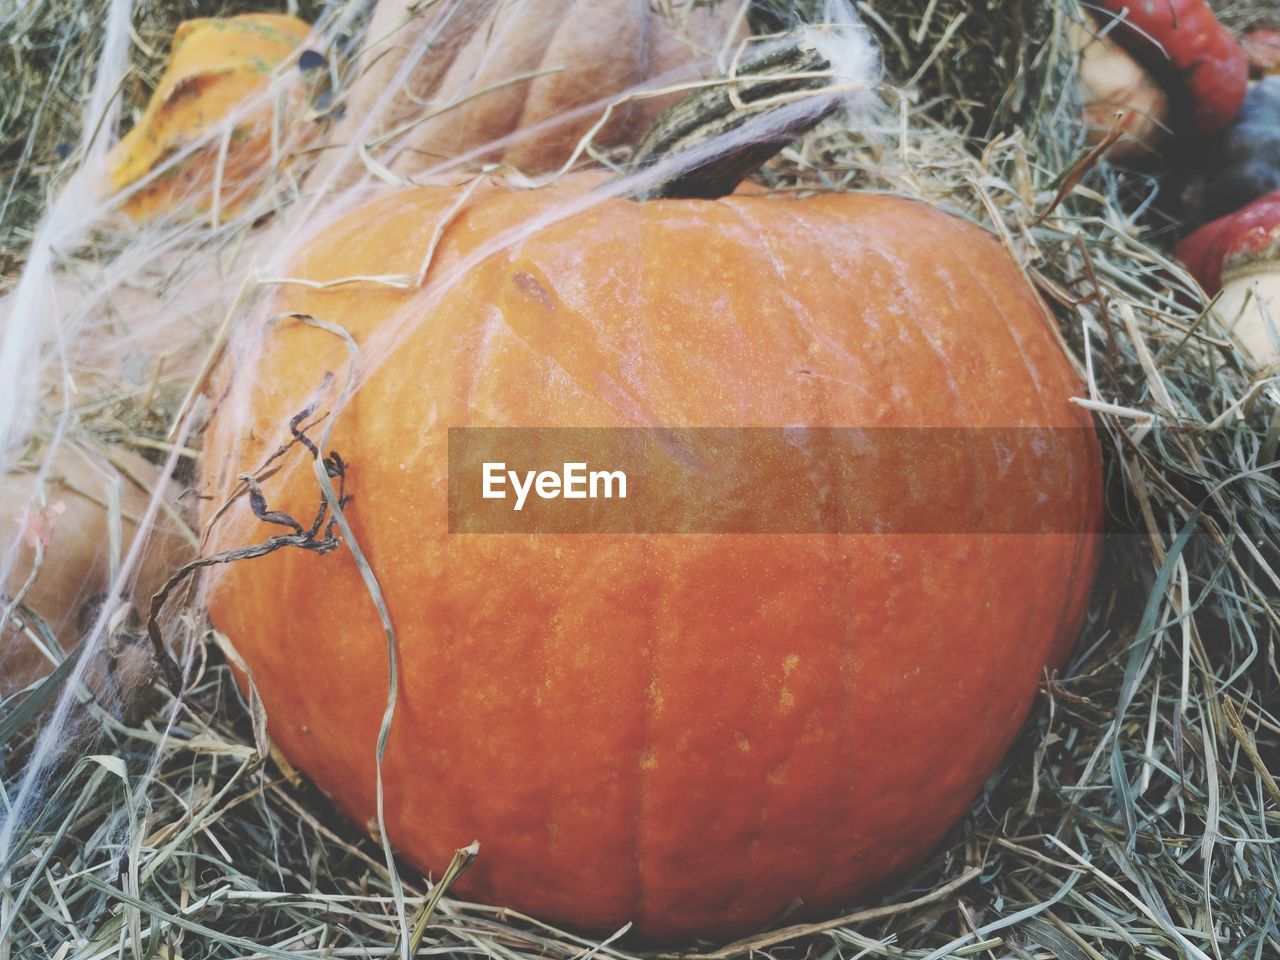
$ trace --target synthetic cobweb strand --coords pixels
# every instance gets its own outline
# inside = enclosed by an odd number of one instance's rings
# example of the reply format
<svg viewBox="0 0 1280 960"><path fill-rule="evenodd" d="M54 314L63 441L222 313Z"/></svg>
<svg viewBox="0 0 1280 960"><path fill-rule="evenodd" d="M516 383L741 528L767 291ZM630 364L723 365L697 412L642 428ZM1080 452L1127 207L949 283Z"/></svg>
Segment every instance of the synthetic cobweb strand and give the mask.
<svg viewBox="0 0 1280 960"><path fill-rule="evenodd" d="M125 362L129 356L189 352L209 331L199 323L181 331L179 345L172 344L171 311L190 317L223 310L232 322L254 305L263 288L256 275L286 276L293 252L341 211L381 185L374 166L355 185L336 196L319 184L293 218L277 198L247 205L246 210L219 223L174 217L120 231L117 209L120 199L105 196L106 154L118 107L114 94L127 67L129 21L133 11L128 0L111 0L92 96L84 120L83 160L38 225L20 280L4 302L4 338L0 353L0 456L7 469L35 436L42 439L42 476L48 476L59 445L78 430L76 405L89 381L85 371ZM640 186L755 139L769 140L797 119L828 108L833 98L862 105L878 79L876 55L847 5L830 6L835 27L815 28L810 39L832 62L831 94L813 93L684 154L619 179L564 208L511 228L457 269L432 281L438 296L462 279L468 266L520 243L520 239L608 198L625 195ZM18 776L7 785L0 820L0 862L9 862L19 839L57 784L55 775L92 737L77 720L92 660L104 647L111 610L106 604L82 640L81 651ZM142 806L130 804L100 836L113 873L126 859L136 888L136 856L126 839L140 828L147 789L164 754L165 740L182 709L175 703L146 770L124 772ZM145 537L155 523L162 489L158 487L132 543L127 544L109 595L120 593L133 575ZM202 149L224 146L230 127L226 123L173 155L130 191L144 189ZM412 319L406 313L363 350L359 377L368 378ZM107 304L143 280L166 291L123 318L110 315ZM494 145L488 144L424 170L416 180L457 173ZM554 121L503 138L503 146L542 133L551 123L607 112L611 103L601 100ZM254 217L276 210L271 245L244 248ZM163 473L171 474L194 421L183 420ZM290 80L282 76L240 112L247 114L275 98ZM666 77L656 77L618 99L651 96L668 88ZM313 43L324 49L333 25L321 24ZM1 581L11 572L16 550L5 550ZM574 153L575 160L591 154L590 134ZM408 281L420 284L431 258L426 250L422 270ZM338 146L364 162L355 144ZM77 267L74 285L67 282L69 265ZM40 399L56 397L52 410Z"/></svg>
<svg viewBox="0 0 1280 960"><path fill-rule="evenodd" d="M88 226L82 215L96 193L96 181L105 165L105 144L90 141L92 134L87 125L84 133L86 164L73 178L62 195L53 204L35 232L27 265L11 296L9 315L0 344L0 472L7 471L15 444L29 431L39 390L39 364L34 362L43 352L40 333L51 326L62 335L60 324L48 322L56 315L57 299L53 286L57 250L76 246L86 237ZM90 103L97 115L112 123L117 111L110 92L116 89L127 68L129 18L132 12L130 0L112 0ZM7 809L0 823L0 863L8 860L14 834L45 768L55 759L56 721L37 745L16 796L7 799ZM66 356L66 340L55 341L64 377L70 374ZM0 582L7 580L9 570L0 570Z"/></svg>
<svg viewBox="0 0 1280 960"><path fill-rule="evenodd" d="M968 955L985 936L1007 938L992 951L1070 954L1094 942L1102 955L1177 953L1184 935L1213 955L1207 924L1218 925L1220 953L1268 957L1274 943L1275 847L1264 772L1248 752L1252 737L1269 757L1279 728L1265 703L1275 650L1266 604L1275 576L1265 560L1250 559L1251 536L1235 537L1229 554L1198 535L1187 542L1154 589L1152 580L1187 519L1183 481L1228 477L1274 458L1257 451L1242 416L1257 417L1253 404L1221 420L1249 389L1216 330L1201 324L1191 282L1154 247L1140 241L1151 187L1142 178L1098 168L1046 223L1037 220L1080 144L1070 132L1079 114L1068 84L1047 99L1056 127L989 144L979 162L950 130L928 128L927 112L902 99L901 125L888 124L873 148L833 127L788 151L769 176L781 188L867 187L920 198L984 223L1029 265L1032 280L1056 302L1068 336L1088 365L1088 397L1109 429L1115 467L1137 499L1118 508L1144 535L1123 548L1124 582L1100 585L1097 614L1067 676L1048 686L1048 701L954 840L906 884L898 903L717 951L720 957L815 946L835 956L905 954L920 960L945 943ZM180 736L213 738L217 754L191 758L170 742L168 771L183 790L214 782L214 799L194 813L159 784L134 780L131 803L119 801L106 828L89 818L91 838L117 836L139 803L150 803L165 831L201 830L206 809L218 820L214 834L237 854L235 866L213 872L216 888L179 910L152 887L146 899L174 916L140 915L141 929L172 932L200 920L271 942L282 950L307 949L312 935L344 937L351 951L384 956L391 941L391 898L378 855L315 819L293 793L261 779L241 779L246 733L231 726L236 709L209 712L232 688L220 668L207 674L191 711L180 718ZM446 923L433 931L447 950L570 959L620 953L482 906L445 904ZM1241 476L1223 490L1241 528L1274 545L1274 495L1266 480ZM905 8L929 14L905 28L936 38L952 28L958 4L945 0ZM1189 457L1151 429L1182 421L1220 425L1199 435L1197 456ZM134 882L92 870L74 882L107 903L106 916ZM176 851L161 877L172 890L182 889L181 859L202 854L199 845L172 841L147 866ZM191 933L227 955L249 955L257 948L228 934ZM1216 606L1228 632L1202 659L1200 628ZM10 923L60 930L48 899ZM87 932L104 958L120 951L108 920ZM1150 592L1154 630L1137 634L1123 611L1136 603L1135 624ZM316 201L324 220L360 192ZM85 792L119 777L96 761ZM266 276L278 276L299 240L287 240ZM941 43L929 62L949 66L956 52ZM41 894L66 887L34 871ZM1219 701L1229 729L1214 732L1212 718ZM39 850L66 852L47 832ZM145 262L139 240L121 253ZM956 872L975 848L981 864ZM307 872L320 862L322 873L316 891ZM1114 710L1121 691L1129 707L1123 719ZM959 51L987 63L985 47ZM1132 305L1136 334L1117 300ZM1198 912L1206 897L1213 903L1212 920ZM1108 297L1072 303L1102 288ZM141 730L129 743L149 744Z"/></svg>

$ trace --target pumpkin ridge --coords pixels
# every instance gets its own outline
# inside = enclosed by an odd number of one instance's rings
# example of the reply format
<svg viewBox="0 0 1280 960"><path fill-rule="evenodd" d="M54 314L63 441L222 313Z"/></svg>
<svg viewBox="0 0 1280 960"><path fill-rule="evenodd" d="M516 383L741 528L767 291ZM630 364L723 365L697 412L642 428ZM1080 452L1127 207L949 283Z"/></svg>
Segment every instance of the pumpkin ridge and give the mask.
<svg viewBox="0 0 1280 960"><path fill-rule="evenodd" d="M488 365L497 351L497 341L504 333L509 337L515 336L506 322L502 309L495 304L490 307L489 317L482 322L483 333L479 348L473 354L473 361L468 364L469 370L462 398L463 406L469 411L475 411L475 398L480 386L481 379L491 369Z"/></svg>
<svg viewBox="0 0 1280 960"><path fill-rule="evenodd" d="M751 243L744 246L774 275L777 294L791 320L790 327L795 354L796 369L790 375L805 387L799 391L806 409L809 424L815 426L833 426L828 417L826 386L822 376L808 376L802 372L808 345L814 342L812 324L805 323L803 305L786 293L789 287L786 269L775 245L780 239L772 235L777 221L766 214L777 213L779 208L790 210L790 198L744 198L731 195L713 201L730 210L749 238L753 238L761 249L757 251ZM738 872L739 887L731 902L736 903L744 899L747 891L747 878L755 872L760 856L760 846L777 803L776 799L760 803L756 825L747 840L745 859L746 868ZM787 790L785 776L790 756L784 755L769 769L764 778L772 795ZM830 857L821 857L814 872L813 886L820 889L823 875L830 869ZM828 563L831 559L829 538L823 537ZM743 198L757 202L742 203ZM831 467L828 461L828 481Z"/></svg>
<svg viewBox="0 0 1280 960"><path fill-rule="evenodd" d="M856 604L854 573L845 560L848 541L842 535L838 540L841 552L840 559L839 598L843 646L839 658L841 708L837 713L839 722L844 733L841 755L849 774L845 808L841 819L842 829L840 838L833 841L832 850L845 849L856 849L855 818L856 799L860 792L860 777L856 762L859 731L856 721L858 701L858 659L855 654ZM823 879L838 865L838 858L830 852L826 858Z"/></svg>
<svg viewBox="0 0 1280 960"><path fill-rule="evenodd" d="M598 147L624 143L633 126L637 103L622 96L647 78L646 62L632 35L644 32L653 14L644 0L572 0L561 25L549 40L537 64L541 74L529 81L518 119L509 133L542 128L565 157L608 109L610 103L618 104L593 139ZM551 166L548 146L532 137L512 140L502 151L503 159L518 168L534 170ZM581 24L609 23L609 30L583 30ZM567 29L563 24L576 24L578 29Z"/></svg>
<svg viewBox="0 0 1280 960"><path fill-rule="evenodd" d="M878 216L879 198L852 194L831 194L823 198L826 202L815 207L814 220L826 220L833 232L848 229L850 220L857 222L862 217ZM867 251L876 257L884 270L892 277L898 303L906 304L903 313L909 316L918 314L933 318L934 314L920 306L916 293L904 272L903 251L899 248L888 249L872 244L864 234L858 238L867 245ZM903 316L895 316L891 326L880 325L868 331L872 337L896 337ZM933 359L940 357L938 351L925 330L915 329L915 334ZM942 364L949 392L956 393L957 385L944 360ZM891 406L880 419L890 421L876 426L891 425L897 418ZM950 285L951 278L947 271L937 271L936 276L941 282ZM920 218L913 220L912 229L917 232L924 227ZM881 386L892 383L893 379L886 370ZM928 213L931 209L920 203L917 213ZM868 205L868 209L861 211L857 209L859 200ZM933 424L901 424L908 426L932 426ZM845 210L831 209L841 205L851 208ZM918 201L908 201L914 210Z"/></svg>
<svg viewBox="0 0 1280 960"><path fill-rule="evenodd" d="M643 696L644 704L640 711L642 735L641 744L653 744L658 723L657 699L662 695L658 689L658 649L666 635L664 624L665 612L668 608L669 583L667 575L656 576L658 588L647 595L651 602L650 625L648 631L650 641L644 669L648 679ZM648 867L646 855L646 825L650 823L652 773L643 765L643 745L641 755L636 757L637 795L637 819L631 830L632 861L635 865L635 897L634 920L637 925L645 923L649 891ZM650 558L659 550L652 537L645 535L645 558Z"/></svg>
<svg viewBox="0 0 1280 960"><path fill-rule="evenodd" d="M797 286L797 266L781 253L792 248L783 225L796 211L793 197L744 196L732 195L718 201L729 208L744 228L743 249L762 265L760 270L747 269L751 275L770 273L776 280L770 291L778 300L769 306L777 312L779 337L789 342L793 355L784 359L786 375L808 426L843 426L832 419L830 387L826 375L803 373L822 323L808 320L809 304L787 292ZM767 843L771 827L786 830L788 800L794 794L796 780L805 778L806 770L793 750L780 753L761 775L765 795L746 848L745 865L737 874L738 891L729 902L728 910L742 917L752 914L749 880L768 869L762 857L778 857L777 846ZM822 889L822 878L832 869L832 859L828 852L814 858L810 874L812 889ZM756 652L760 667L766 675L784 660L781 651L767 644ZM839 537L820 535L814 549L822 553L827 570L839 552ZM830 808L801 814L823 820L824 829L835 828ZM785 889L778 892L783 898L766 908L777 914L788 906L790 895ZM795 734L806 737L813 714L808 710L806 719L796 721ZM807 661L815 652L795 638ZM804 267L825 261L825 255L817 253ZM772 685L758 692L764 696L772 696ZM750 317L753 305L747 304L740 308ZM847 733L840 729L834 736L843 739ZM787 580L796 577L795 571L787 571ZM828 478L834 465L827 461ZM822 589L823 602L829 598ZM786 679L780 685L785 693Z"/></svg>
<svg viewBox="0 0 1280 960"><path fill-rule="evenodd" d="M804 228L791 197L783 198L750 198L753 202L732 204L746 222L754 226L754 232L774 267L778 291L794 316L801 344L821 343L815 332L820 325L806 318L804 305L787 293L790 286L786 269L775 245L786 248L786 238L774 236L780 217L786 217L794 228ZM852 584L840 561L844 551L844 537L840 533L822 537L827 568L841 571L835 579L839 589L839 605L842 629L846 645L851 627L849 597ZM832 416L828 379L825 372L806 376L806 382L813 385L809 424L824 427L842 427ZM834 858L829 851L818 860L813 880L813 888L821 890L834 865ZM833 489L836 485L835 464L824 457L825 480ZM836 736L848 744L856 728L848 720ZM764 835L769 804L761 804L760 836ZM853 818L851 813L832 828L844 828ZM806 363L807 345L796 359L800 364ZM755 857L757 845L753 843L748 861ZM852 798L857 793L852 784L847 792ZM785 790L785 786L777 785L774 790ZM834 836L832 849L838 848Z"/></svg>
<svg viewBox="0 0 1280 960"><path fill-rule="evenodd" d="M605 389L604 399L617 414L634 423L650 427L663 426L652 405L642 394L631 387L609 351L602 343L597 322L569 304L556 291L556 284L547 276L543 267L526 252L527 235L521 235L507 254L508 279L496 299L512 334L546 362L561 371L585 398ZM543 327L541 337L537 328L518 325L510 318L527 316L527 311L501 309L511 302L513 296L536 301L549 313L558 315ZM521 275L530 277L540 293L532 294L526 289L512 291L520 285L509 279ZM597 369L600 382L593 382L588 372L593 368ZM617 207L608 214L610 221L619 214ZM627 409L619 405L620 400L627 402Z"/></svg>
<svg viewBox="0 0 1280 960"><path fill-rule="evenodd" d="M887 250L881 245L875 244L862 226L862 222L878 216L876 209L878 198L855 194L851 195L829 195L823 199L828 203L813 204L814 220L826 221L834 235L850 230L850 220L858 224L857 241L862 245L865 259L874 259L879 265L879 269L889 276L897 294L911 302L912 294L903 276L903 263L899 249ZM866 317L857 317L865 339L892 338L895 334L895 328L901 317L894 315L891 326L885 323L885 317L877 317L877 323L870 327L865 325ZM892 384L893 379L887 370L879 370L879 377L869 393L883 400L885 388ZM893 409L889 407L877 411L876 426L885 425L884 421L893 419ZM846 204L847 211L838 211L829 208L827 204ZM817 239L816 225L811 229ZM860 363L866 374L865 363Z"/></svg>
<svg viewBox="0 0 1280 960"><path fill-rule="evenodd" d="M793 351L797 357L803 356L805 343L809 338L798 316L796 305L784 292L787 288L785 272L781 259L772 242L770 225L749 214L746 205L738 203L731 196L715 200L718 205L727 209L738 223L745 239L743 247L750 252L753 261L757 261L776 278L776 294L783 303L790 322L785 324ZM776 809L778 791L787 789L780 784L790 758L784 755L764 776L769 798L758 804L754 825L744 837L746 843L743 868L736 874L737 889L726 897L729 908L740 912L748 898L748 880L759 868L762 847L770 819ZM811 418L814 413L813 391L805 390L802 394L807 413ZM758 249L750 242L753 237L760 244ZM810 423L822 423L821 419L810 419Z"/></svg>
<svg viewBox="0 0 1280 960"><path fill-rule="evenodd" d="M472 37L459 49L458 54L446 70L431 99L438 100L442 94L454 98L461 89L475 96L474 105L477 111L488 109L487 122L492 128L488 135L471 135L476 122L468 117L467 131L458 142L449 144L450 152L457 152L467 140L475 140L477 147L506 141L521 129L520 122L527 107L530 91L537 78L533 77L520 82L491 89L493 70L500 71L499 81L523 73L535 73L542 68L547 52L561 24L546 26L556 17L533 17L534 4L520 7L510 23L504 22L502 31L496 33L497 19L504 9L503 4L496 4ZM482 53L466 74L453 83L456 67L479 42ZM409 142L424 142L428 126L438 127L441 135L448 137L448 114L443 116L444 124L427 122ZM517 26L534 21L532 28L518 31ZM507 57L500 57L495 51L506 51ZM571 22L566 11L564 22ZM480 150L483 156L492 152Z"/></svg>
<svg viewBox="0 0 1280 960"><path fill-rule="evenodd" d="M941 345L935 331L927 330L920 330L920 345L935 362L933 377L937 389L946 391L957 404L963 402L964 392L946 355L946 351ZM952 296L952 300L958 299L955 278L946 271L939 271L938 275ZM911 309L927 313L928 307L919 303L919 293L911 289L908 293L910 299ZM929 223L926 229L931 237L939 236L936 224ZM973 410L963 409L958 411L966 420L972 416Z"/></svg>
<svg viewBox="0 0 1280 960"><path fill-rule="evenodd" d="M654 744L661 719L659 715L662 693L659 687L658 667L669 630L667 622L670 599L670 571L659 565L649 569L657 569L656 588L646 596L650 603L650 624L647 632L650 642L644 670L648 682L643 693L644 704L641 710L641 744ZM649 865L647 861L649 812L652 802L652 771L645 768L641 757L636 757L636 767L638 782L638 818L631 831L632 857L635 864L635 882L636 896L634 919L637 925L646 923L650 894ZM639 210L638 243L641 263L648 263L655 240L653 208L641 206ZM661 546L650 535L644 535L644 559L648 561L661 552Z"/></svg>
<svg viewBox="0 0 1280 960"><path fill-rule="evenodd" d="M1034 422L1038 424L1060 425L1064 410L1051 410L1044 386L1043 363L1034 362L1016 324L1010 322L1010 315L1005 301L991 294L990 288L986 286L984 290L988 302L994 309L1000 320L1000 325L1014 344L1019 356L1023 361L1026 374L1036 388L1034 394L1038 406L1037 415ZM1040 317L1043 325L1040 332L1049 340L1049 348L1056 353L1062 350L1048 325L1053 322L1042 300L1027 278L1017 266L1012 256L995 237L983 230L983 234L988 238L989 243L997 245L1007 258L1009 269L1019 279L1018 287Z"/></svg>
<svg viewBox="0 0 1280 960"><path fill-rule="evenodd" d="M539 75L522 82L523 93L514 122L501 134L504 142L527 126L530 108L530 102L534 88L539 80L546 79L545 75ZM562 27L557 27L548 34L546 43L541 50L530 72L539 73L548 68L546 61ZM568 8L565 10L561 25L574 23L574 9L578 4L578 0L570 0ZM505 143L504 152L514 152L522 145L520 140ZM567 112L572 110L572 104L566 104L563 109ZM567 64L561 68L568 68Z"/></svg>
<svg viewBox="0 0 1280 960"><path fill-rule="evenodd" d="M1026 375L1037 388L1041 387L1042 375L1040 365L1034 362L1027 349L1027 345L1022 339L1009 321L1009 315L1004 302L999 298L990 296L988 292L987 300L1001 321L1001 325L1007 336L1013 343L1016 351L1023 364ZM1039 408L1036 413L1035 423L1052 423L1058 420L1059 411L1051 411L1043 391L1037 390L1035 398ZM1038 312L1043 312L1037 302ZM1052 349L1059 349L1055 342ZM1035 298L1034 291L1030 295Z"/></svg>

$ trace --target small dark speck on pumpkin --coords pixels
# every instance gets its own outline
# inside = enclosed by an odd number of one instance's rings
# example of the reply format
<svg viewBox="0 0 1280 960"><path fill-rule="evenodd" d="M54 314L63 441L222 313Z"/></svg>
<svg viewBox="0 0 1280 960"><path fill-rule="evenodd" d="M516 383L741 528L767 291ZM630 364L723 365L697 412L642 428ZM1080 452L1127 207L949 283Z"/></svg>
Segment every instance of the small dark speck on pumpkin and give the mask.
<svg viewBox="0 0 1280 960"><path fill-rule="evenodd" d="M554 303L550 295L543 285L533 276L524 272L516 272L513 276L513 281L521 291L535 298L547 309L554 309Z"/></svg>
<svg viewBox="0 0 1280 960"><path fill-rule="evenodd" d="M326 59L323 54L311 49L307 49L302 51L299 57L298 64L299 69L306 72L322 68L326 65Z"/></svg>

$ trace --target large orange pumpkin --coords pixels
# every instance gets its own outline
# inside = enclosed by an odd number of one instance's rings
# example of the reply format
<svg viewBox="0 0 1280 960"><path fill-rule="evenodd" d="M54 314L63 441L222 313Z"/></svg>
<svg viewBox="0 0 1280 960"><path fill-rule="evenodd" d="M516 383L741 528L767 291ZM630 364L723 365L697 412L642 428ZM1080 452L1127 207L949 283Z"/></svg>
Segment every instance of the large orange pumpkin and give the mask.
<svg viewBox="0 0 1280 960"><path fill-rule="evenodd" d="M433 186L393 192L346 215L297 258L293 275L311 281L414 272L439 233L426 285L411 293L363 283L322 288L282 287L228 361L206 447L207 489L216 505L288 438L288 421L311 404L330 410L349 361L344 339L288 314L307 314L350 331L362 358L357 392L332 423L331 447L345 457L350 524L379 581L398 637L401 687L383 769L389 837L407 859L438 876L455 848L479 838L481 854L456 891L596 932L630 922L644 938L728 937L774 921L842 907L921 860L964 812L1023 723L1047 664L1060 660L1079 629L1096 563L1097 537L1086 532L1100 510L1099 453L1085 414L1067 401L1080 388L1036 298L1003 248L979 229L916 201L852 194L789 198L739 194L715 201L607 199L565 217L586 188L573 180L539 190L482 189L458 212L457 190ZM450 535L446 515L446 429L461 426L703 426L1061 427L1068 438L1050 446L1043 483L936 489L938 511L967 515L1006 500L1049 506L1070 533ZM358 824L375 817L375 746L387 688L385 634L351 553L285 549L216 569L210 613L250 666L279 746ZM261 486L268 507L310 520L320 496L309 453L296 443ZM211 550L258 542L282 529L257 520L242 496L214 524ZM880 485L931 483L924 462Z"/></svg>

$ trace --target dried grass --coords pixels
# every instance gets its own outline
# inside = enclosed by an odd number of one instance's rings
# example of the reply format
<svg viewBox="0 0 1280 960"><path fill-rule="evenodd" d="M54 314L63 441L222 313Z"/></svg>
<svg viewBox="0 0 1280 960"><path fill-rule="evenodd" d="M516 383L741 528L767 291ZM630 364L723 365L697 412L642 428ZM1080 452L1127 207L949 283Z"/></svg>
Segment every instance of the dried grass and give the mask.
<svg viewBox="0 0 1280 960"><path fill-rule="evenodd" d="M1067 669L1049 681L1016 745L945 845L883 900L843 917L693 951L712 957L859 957L1259 958L1280 956L1280 787L1280 667L1280 495L1275 472L1280 425L1276 385L1253 376L1225 338L1206 321L1200 292L1168 255L1153 180L1082 162L1068 58L1051 45L1034 52L1035 24L1075 15L1069 2L993 4L999 19L958 0L869 4L897 79L919 73L921 94L899 104L901 122L870 143L831 124L786 151L768 174L776 188L872 189L925 198L994 230L1045 295L1083 372L1106 440L1111 536L1088 625ZM260 708L242 700L218 637L191 621L203 660L183 706L156 695L125 720L89 700L83 711L82 756L70 757L0 873L0 957L396 957L401 923L394 904L401 891L422 935L417 955L480 955L508 960L638 956L623 940L600 944L500 908L456 902L405 870L396 881L376 844L345 823L268 747ZM15 169L0 245L17 259L44 190L58 179L53 161L77 88L63 61L86 57L94 38L57 0L44 0L17 34L35 45L5 66L5 84L49 105L5 126L30 142ZM38 697L59 684L57 675L27 699L0 703L0 770L6 790L30 746ZM133 401L110 419L122 423L163 421L171 406ZM157 48L170 20L157 17L143 34ZM1262 8L1236 3L1229 16L1247 23ZM959 68L985 61L994 46L996 70ZM103 870L123 850L126 870ZM116 441L140 431L101 432Z"/></svg>

